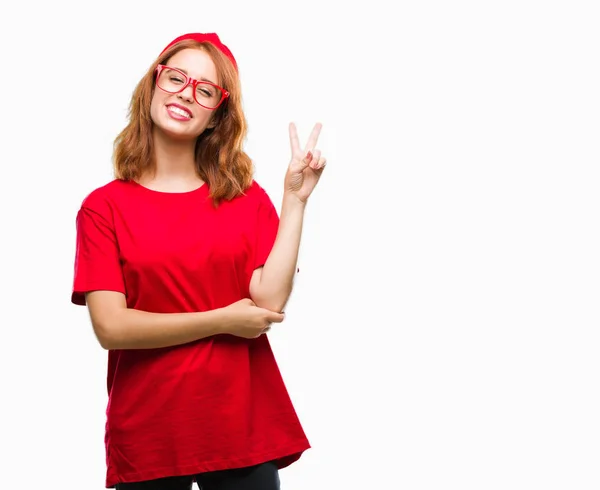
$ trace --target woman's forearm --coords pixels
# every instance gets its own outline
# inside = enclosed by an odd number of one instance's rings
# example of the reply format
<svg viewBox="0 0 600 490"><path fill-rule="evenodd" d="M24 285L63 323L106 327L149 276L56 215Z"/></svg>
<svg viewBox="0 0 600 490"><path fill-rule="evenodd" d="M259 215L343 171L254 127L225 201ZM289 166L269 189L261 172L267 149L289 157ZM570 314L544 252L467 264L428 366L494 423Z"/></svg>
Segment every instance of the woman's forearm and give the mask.
<svg viewBox="0 0 600 490"><path fill-rule="evenodd" d="M180 345L221 333L223 320L219 310L194 313L179 313L167 314L153 313L132 309L124 309L114 316L114 322L109 328L110 334L105 337L103 344L104 349L152 349Z"/></svg>
<svg viewBox="0 0 600 490"><path fill-rule="evenodd" d="M218 334L227 334L250 339L259 337L272 322L281 323L285 316L256 306L250 299L244 298L224 307L201 312L165 313L148 312L127 307L124 293L112 291L97 290L86 294L86 299L95 333L102 347L108 350L164 348L188 343Z"/></svg>
<svg viewBox="0 0 600 490"><path fill-rule="evenodd" d="M112 291L94 291L86 294L86 300L95 334L102 347L108 350L125 349L147 349L167 347L183 344L216 334L224 332L229 320L224 308L201 312L179 313L156 313L127 308L124 294Z"/></svg>
<svg viewBox="0 0 600 490"><path fill-rule="evenodd" d="M251 285L250 293L253 300L260 307L279 312L282 311L292 291L297 264L306 204L294 196L284 194L278 231L273 247L256 283Z"/></svg>

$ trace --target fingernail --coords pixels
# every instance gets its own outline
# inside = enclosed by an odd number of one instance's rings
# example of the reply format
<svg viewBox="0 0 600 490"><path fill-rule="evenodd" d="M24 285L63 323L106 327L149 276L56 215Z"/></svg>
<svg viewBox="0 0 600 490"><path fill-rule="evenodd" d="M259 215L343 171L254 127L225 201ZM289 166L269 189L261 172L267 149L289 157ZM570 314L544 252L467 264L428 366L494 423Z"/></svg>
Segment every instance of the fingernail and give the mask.
<svg viewBox="0 0 600 490"><path fill-rule="evenodd" d="M312 152L309 150L306 155L306 159L310 161L311 159L312 161L313 156Z"/></svg>

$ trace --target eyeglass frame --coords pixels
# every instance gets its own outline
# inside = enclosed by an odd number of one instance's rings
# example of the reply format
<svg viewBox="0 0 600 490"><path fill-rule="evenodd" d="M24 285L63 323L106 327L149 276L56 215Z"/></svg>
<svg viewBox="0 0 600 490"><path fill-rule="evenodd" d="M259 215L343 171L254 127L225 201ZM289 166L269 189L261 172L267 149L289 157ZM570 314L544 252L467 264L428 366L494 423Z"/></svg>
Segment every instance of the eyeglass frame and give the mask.
<svg viewBox="0 0 600 490"><path fill-rule="evenodd" d="M217 110L223 103L223 102L229 98L230 92L216 84L207 81L201 80L200 81L190 77L179 69L162 64L158 64L156 68L155 83L156 86L165 93L174 94L183 92L189 85L192 85L194 101L203 108L210 110ZM198 101L196 97L196 89L199 84L208 84L220 90L222 94L220 102L213 108L205 106ZM175 71L181 74L187 81L183 84L181 89L175 92L168 91L159 86L158 79L164 69L167 69Z"/></svg>

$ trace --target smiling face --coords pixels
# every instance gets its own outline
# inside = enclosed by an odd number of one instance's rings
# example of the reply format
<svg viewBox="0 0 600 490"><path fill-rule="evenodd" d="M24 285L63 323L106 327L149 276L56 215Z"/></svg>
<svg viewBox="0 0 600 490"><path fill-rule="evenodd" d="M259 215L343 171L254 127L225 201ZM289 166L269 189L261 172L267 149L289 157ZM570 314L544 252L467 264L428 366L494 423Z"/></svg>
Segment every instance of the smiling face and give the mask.
<svg viewBox="0 0 600 490"><path fill-rule="evenodd" d="M150 110L151 117L156 129L173 139L182 140L195 140L203 131L211 126L211 121L217 111L204 108L194 100L194 89L191 83L180 93L167 93L156 86L152 99ZM208 81L220 85L216 67L208 53L199 49L188 48L178 52L164 63L170 67L176 68L195 80ZM176 83L180 83L177 79L173 79ZM199 102L202 102L198 93Z"/></svg>

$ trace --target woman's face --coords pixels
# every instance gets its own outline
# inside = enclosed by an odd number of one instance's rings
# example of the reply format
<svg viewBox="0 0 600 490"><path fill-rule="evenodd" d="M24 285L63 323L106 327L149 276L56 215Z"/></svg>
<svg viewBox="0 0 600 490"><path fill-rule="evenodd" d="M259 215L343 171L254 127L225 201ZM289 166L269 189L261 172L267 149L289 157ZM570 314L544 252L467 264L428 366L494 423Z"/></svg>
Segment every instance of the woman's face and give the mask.
<svg viewBox="0 0 600 490"><path fill-rule="evenodd" d="M181 93L168 93L155 86L150 111L155 127L167 135L177 140L196 139L206 128L211 127L211 119L216 111L204 108L194 100L193 87L190 83ZM217 75L217 70L210 56L204 51L189 48L178 52L166 61L165 65L176 68L185 73L189 77L199 80L209 81L218 85L220 84Z"/></svg>

